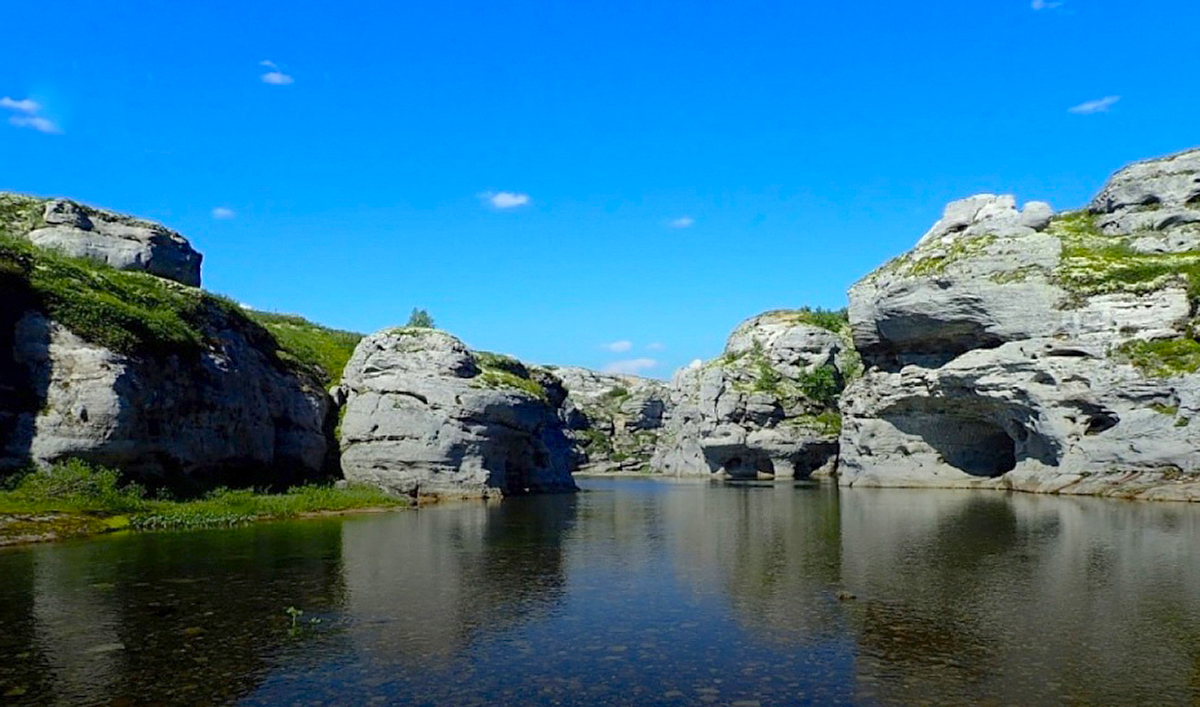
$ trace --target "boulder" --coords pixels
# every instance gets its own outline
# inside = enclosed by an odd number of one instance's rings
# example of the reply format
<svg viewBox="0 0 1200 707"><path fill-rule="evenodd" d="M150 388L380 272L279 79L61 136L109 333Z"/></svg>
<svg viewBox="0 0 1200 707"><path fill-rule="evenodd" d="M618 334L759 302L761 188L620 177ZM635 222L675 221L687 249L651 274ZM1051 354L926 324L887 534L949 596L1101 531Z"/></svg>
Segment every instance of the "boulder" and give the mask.
<svg viewBox="0 0 1200 707"><path fill-rule="evenodd" d="M4 197L0 206L18 205L27 209L39 209L40 213L31 218L21 219L21 227L8 229L41 247L50 248L71 256L91 259L118 269L143 271L194 287L200 286L202 257L183 236L158 224L90 207L65 199L40 200L16 195L0 195Z"/></svg>
<svg viewBox="0 0 1200 707"><path fill-rule="evenodd" d="M849 314L854 339L867 373L848 388L842 399L840 483L858 486L962 486L1159 498L1200 498L1200 425L1192 421L1200 411L1200 346L1191 336L1200 276L1200 227L1189 218L1159 219L1158 212L1193 213L1200 188L1200 150L1132 166L1116 174L1088 209L1047 217L1045 206L1034 201L1018 213L1013 197L979 196L949 205L945 215L912 251L884 265L851 288Z"/></svg>
<svg viewBox="0 0 1200 707"><path fill-rule="evenodd" d="M507 357L474 353L452 335L432 329L406 327L383 330L360 341L341 379L346 399L340 431L342 472L349 481L369 483L400 494L474 497L577 490L570 476L571 448L549 391L526 367Z"/></svg>
<svg viewBox="0 0 1200 707"><path fill-rule="evenodd" d="M576 449L574 467L589 473L632 472L646 472L657 444L662 427L668 391L666 383L629 375L604 374L577 367L550 367L566 389L567 395L560 407L560 416Z"/></svg>
<svg viewBox="0 0 1200 707"><path fill-rule="evenodd" d="M840 321L835 332L818 324L811 311L772 311L742 323L730 336L722 356L710 362L694 364L676 373L671 382L664 427L651 465L655 470L668 475L720 476L734 478L829 476L836 463L839 420L835 401L846 379L856 374L857 361Z"/></svg>

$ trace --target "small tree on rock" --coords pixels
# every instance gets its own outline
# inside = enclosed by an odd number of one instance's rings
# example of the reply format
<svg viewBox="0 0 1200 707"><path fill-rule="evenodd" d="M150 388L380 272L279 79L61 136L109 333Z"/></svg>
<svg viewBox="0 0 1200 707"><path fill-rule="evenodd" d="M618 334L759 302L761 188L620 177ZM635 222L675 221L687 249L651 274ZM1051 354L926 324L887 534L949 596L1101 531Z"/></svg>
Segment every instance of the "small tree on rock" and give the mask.
<svg viewBox="0 0 1200 707"><path fill-rule="evenodd" d="M411 313L406 326L410 327L427 328L435 328L434 320L426 310L418 308L414 308Z"/></svg>

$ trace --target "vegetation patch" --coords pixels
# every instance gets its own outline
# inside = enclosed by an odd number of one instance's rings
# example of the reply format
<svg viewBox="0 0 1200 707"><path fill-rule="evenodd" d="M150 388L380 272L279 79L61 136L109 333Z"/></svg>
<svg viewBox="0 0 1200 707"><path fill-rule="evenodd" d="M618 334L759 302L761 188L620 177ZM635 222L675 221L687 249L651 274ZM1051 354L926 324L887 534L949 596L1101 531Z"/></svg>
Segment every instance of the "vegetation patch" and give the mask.
<svg viewBox="0 0 1200 707"><path fill-rule="evenodd" d="M473 352L474 358L481 371L476 380L483 387L521 391L543 401L549 400L546 390L539 382L533 380L527 367L518 360L512 357L488 352Z"/></svg>
<svg viewBox="0 0 1200 707"><path fill-rule="evenodd" d="M17 194L7 193L0 193L0 236L20 237L45 225L43 218L45 200Z"/></svg>
<svg viewBox="0 0 1200 707"><path fill-rule="evenodd" d="M123 483L119 472L70 459L43 471L30 471L7 480L0 496L0 538L49 536L58 537L92 534L117 529L145 530L235 526L261 520L289 518L311 513L338 512L369 508L396 508L406 506L409 502L372 487L335 488L331 486L307 485L279 493L251 490L217 489L197 499L181 500L151 496L137 483Z"/></svg>
<svg viewBox="0 0 1200 707"><path fill-rule="evenodd" d="M836 410L826 410L816 415L809 415L793 418L795 424L812 429L823 435L836 436L840 434L842 427L842 415Z"/></svg>
<svg viewBox="0 0 1200 707"><path fill-rule="evenodd" d="M1155 291L1172 284L1186 286L1193 303L1200 299L1200 253L1141 253L1133 249L1130 243L1135 236L1111 236L1103 233L1096 225L1094 216L1085 210L1056 216L1046 231L1058 237L1062 244L1061 262L1055 273L1056 281L1065 289L1077 295L1087 296L1115 292L1143 293Z"/></svg>
<svg viewBox="0 0 1200 707"><path fill-rule="evenodd" d="M947 244L937 243L923 247L893 259L876 272L889 272L908 277L918 277L943 274L949 265L980 254L995 242L996 236L989 234L974 236L963 236L957 237Z"/></svg>
<svg viewBox="0 0 1200 707"><path fill-rule="evenodd" d="M799 388L806 397L826 407L832 408L836 406L842 387L835 370L829 366L822 366L813 370L803 373L798 381Z"/></svg>
<svg viewBox="0 0 1200 707"><path fill-rule="evenodd" d="M1117 360L1132 364L1144 374L1153 377L1171 377L1194 373L1200 369L1200 344L1190 338L1181 337L1173 339L1146 341L1129 341L1116 348L1114 353Z"/></svg>
<svg viewBox="0 0 1200 707"><path fill-rule="evenodd" d="M846 308L835 310L820 308L803 307L795 310L777 310L766 312L757 318L788 324L802 324L821 328L840 334L848 325L848 312Z"/></svg>
<svg viewBox="0 0 1200 707"><path fill-rule="evenodd" d="M337 383L357 344L363 338L362 334L324 327L297 316L247 310L246 314L272 334L283 352L314 371L326 386Z"/></svg>

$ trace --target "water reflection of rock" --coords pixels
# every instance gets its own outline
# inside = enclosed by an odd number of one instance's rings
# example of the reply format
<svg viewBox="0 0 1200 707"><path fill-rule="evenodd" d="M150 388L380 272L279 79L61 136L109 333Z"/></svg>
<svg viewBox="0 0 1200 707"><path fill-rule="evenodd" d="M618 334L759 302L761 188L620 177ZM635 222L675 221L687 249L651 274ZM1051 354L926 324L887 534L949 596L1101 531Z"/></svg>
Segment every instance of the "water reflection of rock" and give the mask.
<svg viewBox="0 0 1200 707"><path fill-rule="evenodd" d="M353 645L363 659L382 663L449 659L480 633L500 630L541 614L561 599L565 578L562 544L565 532L575 519L577 500L574 496L538 496L506 499L503 504L483 503L433 507L380 519L349 519L342 528L348 617L351 625Z"/></svg>
<svg viewBox="0 0 1200 707"><path fill-rule="evenodd" d="M1190 508L1158 504L927 491L886 493L851 489L841 494L843 577L860 601L847 607L860 647L858 671L864 696L881 694L888 704L1192 704L1200 679L1200 565L1196 561L1195 539L1200 537L1200 517Z"/></svg>
<svg viewBox="0 0 1200 707"><path fill-rule="evenodd" d="M827 486L797 487L792 483L746 482L715 491L699 486L692 492L674 492L663 497L663 512L677 571L685 582L697 587L722 587L741 624L761 637L795 643L829 639L837 629L840 613L835 594L840 589L841 557L839 509L836 489Z"/></svg>
<svg viewBox="0 0 1200 707"><path fill-rule="evenodd" d="M299 524L273 524L232 531L134 536L11 551L0 558L0 608L4 638L0 642L0 669L5 705L47 707L89 705L216 705L232 703L253 689L271 667L272 654L289 640L286 606L302 607L311 616L334 608L341 602L339 525L335 522L310 522Z"/></svg>

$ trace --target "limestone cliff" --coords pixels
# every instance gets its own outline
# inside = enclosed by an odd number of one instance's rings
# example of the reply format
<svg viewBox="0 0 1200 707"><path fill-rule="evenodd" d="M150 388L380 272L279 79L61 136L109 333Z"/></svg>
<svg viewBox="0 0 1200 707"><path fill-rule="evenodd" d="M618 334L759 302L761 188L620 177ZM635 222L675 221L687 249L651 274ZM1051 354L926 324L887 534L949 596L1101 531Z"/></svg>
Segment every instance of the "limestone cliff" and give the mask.
<svg viewBox="0 0 1200 707"><path fill-rule="evenodd" d="M11 232L0 232L0 470L76 457L121 469L147 483L191 491L223 484L276 486L322 474L327 468L331 404L318 376L284 351L273 337L232 302L144 272L127 272L35 247Z"/></svg>
<svg viewBox="0 0 1200 707"><path fill-rule="evenodd" d="M1035 201L1018 210L1013 197L982 195L949 205L944 216L913 250L878 269L851 289L849 311L854 341L868 369L847 391L842 400L841 483L849 485L987 487L1076 494L1107 494L1143 498L1200 499L1200 344L1193 338L1200 282L1200 150L1133 165L1117 173L1085 210L1057 214Z"/></svg>
<svg viewBox="0 0 1200 707"><path fill-rule="evenodd" d="M800 310L767 312L743 323L730 335L722 357L678 372L671 383L663 431L651 467L668 475L718 475L735 478L828 476L837 462L839 418L835 402L847 379L857 374L858 361L846 339L844 319L833 313Z"/></svg>

